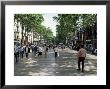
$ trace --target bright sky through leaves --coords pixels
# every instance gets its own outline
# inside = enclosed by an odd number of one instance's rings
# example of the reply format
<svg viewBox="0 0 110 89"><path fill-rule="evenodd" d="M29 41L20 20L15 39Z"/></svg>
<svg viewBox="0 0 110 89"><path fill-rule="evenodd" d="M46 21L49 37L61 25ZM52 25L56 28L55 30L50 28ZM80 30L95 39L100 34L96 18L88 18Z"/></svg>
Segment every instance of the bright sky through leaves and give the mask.
<svg viewBox="0 0 110 89"><path fill-rule="evenodd" d="M54 36L56 36L56 27L57 23L58 22L54 21L53 17L56 16L57 16L57 14L51 13L47 14L49 13L45 14L43 14L44 20L44 22L42 24L47 27L51 27L50 28L52 31Z"/></svg>

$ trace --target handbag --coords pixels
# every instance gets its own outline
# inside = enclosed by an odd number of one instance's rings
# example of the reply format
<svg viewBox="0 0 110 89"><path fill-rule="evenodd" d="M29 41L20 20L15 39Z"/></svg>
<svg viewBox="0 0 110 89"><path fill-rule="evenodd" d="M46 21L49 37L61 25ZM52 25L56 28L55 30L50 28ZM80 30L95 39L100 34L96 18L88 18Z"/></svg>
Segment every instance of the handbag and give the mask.
<svg viewBox="0 0 110 89"><path fill-rule="evenodd" d="M58 53L58 58L59 56L59 51Z"/></svg>

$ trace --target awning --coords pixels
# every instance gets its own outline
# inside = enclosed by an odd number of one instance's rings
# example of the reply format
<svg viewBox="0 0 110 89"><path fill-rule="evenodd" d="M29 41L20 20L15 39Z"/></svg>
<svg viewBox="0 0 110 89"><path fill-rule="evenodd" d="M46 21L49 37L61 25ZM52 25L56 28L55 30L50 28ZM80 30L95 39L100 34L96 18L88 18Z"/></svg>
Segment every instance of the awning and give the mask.
<svg viewBox="0 0 110 89"><path fill-rule="evenodd" d="M85 40L88 41L92 41L90 40Z"/></svg>

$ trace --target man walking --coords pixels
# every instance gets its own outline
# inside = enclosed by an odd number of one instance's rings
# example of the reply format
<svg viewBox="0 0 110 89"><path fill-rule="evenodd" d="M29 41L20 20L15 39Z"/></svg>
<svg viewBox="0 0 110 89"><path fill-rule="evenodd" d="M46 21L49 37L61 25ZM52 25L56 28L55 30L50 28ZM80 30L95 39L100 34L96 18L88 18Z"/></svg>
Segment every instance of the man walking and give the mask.
<svg viewBox="0 0 110 89"><path fill-rule="evenodd" d="M80 69L80 62L82 62L82 72L84 72L84 62L86 55L86 50L84 49L84 45L81 45L81 47L78 52L78 72Z"/></svg>
<svg viewBox="0 0 110 89"><path fill-rule="evenodd" d="M24 50L23 44L22 46L21 44L20 51L20 57L23 58Z"/></svg>
<svg viewBox="0 0 110 89"><path fill-rule="evenodd" d="M36 44L34 47L34 56L36 56L38 48Z"/></svg>
<svg viewBox="0 0 110 89"><path fill-rule="evenodd" d="M47 47L45 43L44 48L44 52L46 56L47 51Z"/></svg>
<svg viewBox="0 0 110 89"><path fill-rule="evenodd" d="M16 63L18 62L19 54L19 49L17 45L15 45L14 50L15 59Z"/></svg>
<svg viewBox="0 0 110 89"><path fill-rule="evenodd" d="M59 53L58 51L58 47L56 46L54 50L55 54L55 58L59 56L58 52Z"/></svg>
<svg viewBox="0 0 110 89"><path fill-rule="evenodd" d="M30 52L30 49L28 45L26 45L25 49L26 57L27 59Z"/></svg>
<svg viewBox="0 0 110 89"><path fill-rule="evenodd" d="M37 56L42 55L43 49L40 45L39 48L37 49L39 49L38 54L39 55Z"/></svg>

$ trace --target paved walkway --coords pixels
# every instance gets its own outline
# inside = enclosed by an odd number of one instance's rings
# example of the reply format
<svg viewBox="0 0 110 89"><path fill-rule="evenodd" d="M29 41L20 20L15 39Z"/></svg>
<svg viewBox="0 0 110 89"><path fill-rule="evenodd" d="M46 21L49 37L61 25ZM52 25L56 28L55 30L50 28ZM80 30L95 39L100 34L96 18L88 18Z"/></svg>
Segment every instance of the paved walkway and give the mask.
<svg viewBox="0 0 110 89"><path fill-rule="evenodd" d="M15 63L14 74L16 76L96 76L97 74L97 56L92 55L88 54L87 55L85 62L85 71L84 73L80 72L77 71L77 51L72 50L68 49L62 50L63 49L59 49L59 54L61 55L55 59L53 50L49 50L49 51L46 55L42 54L44 55L38 57L34 57L34 56L31 52L29 57L28 59L24 58L20 60L16 65Z"/></svg>

